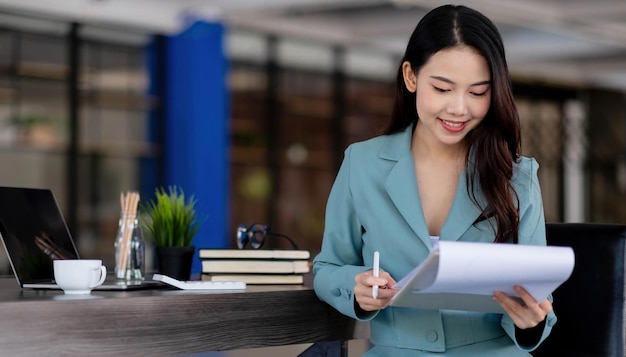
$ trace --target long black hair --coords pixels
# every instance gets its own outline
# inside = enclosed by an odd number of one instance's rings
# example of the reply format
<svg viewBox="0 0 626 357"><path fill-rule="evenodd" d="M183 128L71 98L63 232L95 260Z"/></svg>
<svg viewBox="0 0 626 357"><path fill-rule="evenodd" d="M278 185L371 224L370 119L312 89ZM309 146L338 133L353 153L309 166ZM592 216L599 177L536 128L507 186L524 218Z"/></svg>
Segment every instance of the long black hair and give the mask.
<svg viewBox="0 0 626 357"><path fill-rule="evenodd" d="M479 12L464 6L444 5L432 10L420 20L411 36L397 73L396 96L391 119L385 131L389 134L401 131L418 120L416 105L416 94L409 91L405 86L403 78L402 63L408 61L416 75L431 56L439 51L460 46L469 46L485 58L491 72L491 105L483 121L466 136L470 149L466 161L469 172L468 179L468 190L473 200L481 209L486 217L494 217L496 221L496 242L512 241L517 243L519 225L518 198L511 183L513 171L513 163L519 159L521 148L521 136L519 119L512 92L512 86L501 35L496 27L489 19ZM480 183L480 189L486 201L486 206L481 207L476 197L473 183L476 177Z"/></svg>

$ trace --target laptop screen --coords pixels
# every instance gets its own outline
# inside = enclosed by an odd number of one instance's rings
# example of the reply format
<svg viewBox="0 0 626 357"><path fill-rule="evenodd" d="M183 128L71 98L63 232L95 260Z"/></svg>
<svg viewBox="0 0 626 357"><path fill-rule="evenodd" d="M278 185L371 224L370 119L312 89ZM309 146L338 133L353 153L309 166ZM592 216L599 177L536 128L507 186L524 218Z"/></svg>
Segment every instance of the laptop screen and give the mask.
<svg viewBox="0 0 626 357"><path fill-rule="evenodd" d="M63 217L52 191L47 189L8 187L0 187L0 235L13 270L20 284L43 282L51 282L54 278L52 259L71 259L78 258L77 250L69 233Z"/></svg>

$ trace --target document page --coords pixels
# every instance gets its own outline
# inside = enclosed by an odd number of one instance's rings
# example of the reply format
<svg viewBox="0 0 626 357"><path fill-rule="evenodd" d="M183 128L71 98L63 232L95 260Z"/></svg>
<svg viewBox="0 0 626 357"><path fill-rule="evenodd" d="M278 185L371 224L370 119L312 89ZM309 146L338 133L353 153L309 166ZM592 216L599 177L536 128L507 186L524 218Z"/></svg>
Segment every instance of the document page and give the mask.
<svg viewBox="0 0 626 357"><path fill-rule="evenodd" d="M502 312L501 306L492 300L493 290L499 290L510 296L519 298L513 289L513 285L521 285L538 301L542 301L559 286L568 279L574 269L574 255L572 247L542 246L530 246L526 245L439 241L439 244L423 262L396 284L395 288L400 290L392 300L391 306L443 309L470 310L492 312Z"/></svg>

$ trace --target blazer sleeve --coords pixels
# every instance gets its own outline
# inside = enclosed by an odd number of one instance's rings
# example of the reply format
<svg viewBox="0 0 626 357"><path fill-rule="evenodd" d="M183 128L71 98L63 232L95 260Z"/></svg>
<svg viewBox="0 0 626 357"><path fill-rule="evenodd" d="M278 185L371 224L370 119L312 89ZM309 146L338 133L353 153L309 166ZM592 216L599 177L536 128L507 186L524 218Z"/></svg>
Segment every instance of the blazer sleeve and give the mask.
<svg viewBox="0 0 626 357"><path fill-rule="evenodd" d="M524 185L516 186L520 205L520 213L519 244L540 245L546 245L546 237L545 222L542 198L537 174L539 165L535 160L526 158L527 165L522 164L520 172L516 180L519 182L525 182ZM536 349L550 333L557 320L556 316L552 310L547 316L545 326L542 334L537 343L531 346L520 345L515 336L515 326L511 318L506 314L503 315L501 325L506 332L519 348L525 351L530 352ZM552 302L552 295L547 298Z"/></svg>
<svg viewBox="0 0 626 357"><path fill-rule="evenodd" d="M362 251L361 224L359 220L351 190L351 166L352 146L346 150L343 162L333 185L327 202L324 234L321 251L314 259L313 265L314 279L314 289L318 297L345 315L362 320L368 320L374 317L376 313L365 313L356 307L353 291L356 275L367 270L363 265Z"/></svg>

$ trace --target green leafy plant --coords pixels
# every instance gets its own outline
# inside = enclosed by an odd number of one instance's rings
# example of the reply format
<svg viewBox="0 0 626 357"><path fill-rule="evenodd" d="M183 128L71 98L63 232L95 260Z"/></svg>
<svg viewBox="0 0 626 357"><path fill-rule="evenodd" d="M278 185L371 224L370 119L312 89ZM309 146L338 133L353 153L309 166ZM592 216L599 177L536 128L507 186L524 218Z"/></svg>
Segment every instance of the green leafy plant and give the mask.
<svg viewBox="0 0 626 357"><path fill-rule="evenodd" d="M155 198L147 203L144 207L145 219L141 220L144 229L151 238L156 246L170 247L175 246L190 246L200 224L195 209L196 200L193 196L186 198L182 189L175 186L170 186L167 191L163 187L155 189Z"/></svg>

